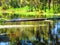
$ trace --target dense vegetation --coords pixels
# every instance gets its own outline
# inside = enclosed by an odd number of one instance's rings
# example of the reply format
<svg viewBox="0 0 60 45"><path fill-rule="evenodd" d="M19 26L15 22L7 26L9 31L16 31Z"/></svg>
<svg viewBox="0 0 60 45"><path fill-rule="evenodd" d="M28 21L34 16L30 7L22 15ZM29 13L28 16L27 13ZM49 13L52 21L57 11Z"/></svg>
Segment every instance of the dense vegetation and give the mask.
<svg viewBox="0 0 60 45"><path fill-rule="evenodd" d="M11 15L14 15L14 16L12 16L13 18L15 15L14 14L19 14L18 17L19 15L23 15L22 17L26 17L27 16L28 17L30 15L31 17L33 16L33 17L39 17L40 14L40 17L41 17L41 15L46 15L46 17L49 17L49 15L59 14L60 13L60 8L59 8L60 6L59 6L60 4L59 2L60 2L60 0L45 0L43 1L43 0L34 0L32 1L32 0L2 0L0 1L0 13L3 13L3 16L2 16L2 14L0 14L0 17L3 17L5 15L6 17L11 17ZM6 14L5 13L10 13L8 15L10 15L10 16L6 16ZM42 16L44 18L45 16ZM24 15L26 15L24 16ZM33 15L31 16L31 15ZM50 17L51 17L51 16Z"/></svg>

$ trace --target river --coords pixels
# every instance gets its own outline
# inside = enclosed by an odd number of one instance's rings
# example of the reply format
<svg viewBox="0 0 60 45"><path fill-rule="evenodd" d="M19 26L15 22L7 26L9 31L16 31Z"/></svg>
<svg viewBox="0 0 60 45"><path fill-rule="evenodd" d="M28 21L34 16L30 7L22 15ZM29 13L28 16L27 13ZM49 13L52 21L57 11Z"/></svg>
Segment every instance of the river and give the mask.
<svg viewBox="0 0 60 45"><path fill-rule="evenodd" d="M60 21L59 20L54 22L54 26L51 32L52 35L55 36L54 39L55 37L56 39L56 35L59 40L60 38ZM0 42L0 45L9 45L11 43L7 41L8 42ZM42 43L44 41L42 37L41 39ZM32 43L27 43L27 45L30 45L28 44L32 45ZM48 43L50 43L50 39L49 38ZM23 43L22 41L22 45L25 45ZM57 41L60 42L60 40ZM54 43L54 41L52 42ZM55 41L56 41L56 40L55 39ZM55 44L53 44L53 45L54 45Z"/></svg>

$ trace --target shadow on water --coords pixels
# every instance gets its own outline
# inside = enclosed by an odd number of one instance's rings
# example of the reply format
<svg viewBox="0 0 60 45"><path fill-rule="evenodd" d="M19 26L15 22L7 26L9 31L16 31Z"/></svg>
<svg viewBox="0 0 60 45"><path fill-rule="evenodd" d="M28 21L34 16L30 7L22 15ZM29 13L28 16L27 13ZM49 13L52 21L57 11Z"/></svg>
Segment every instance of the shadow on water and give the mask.
<svg viewBox="0 0 60 45"><path fill-rule="evenodd" d="M9 38L6 33L2 33L4 34L0 34L0 45L9 45Z"/></svg>

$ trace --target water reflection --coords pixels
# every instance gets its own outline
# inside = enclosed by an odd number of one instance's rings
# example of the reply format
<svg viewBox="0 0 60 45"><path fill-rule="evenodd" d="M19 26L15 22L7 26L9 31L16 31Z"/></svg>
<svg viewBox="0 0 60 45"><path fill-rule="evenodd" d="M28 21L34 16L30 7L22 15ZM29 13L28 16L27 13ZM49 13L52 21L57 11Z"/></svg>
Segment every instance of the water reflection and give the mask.
<svg viewBox="0 0 60 45"><path fill-rule="evenodd" d="M60 37L60 21L58 21L55 25L55 27L52 31L53 36L54 35L57 35L59 39Z"/></svg>
<svg viewBox="0 0 60 45"><path fill-rule="evenodd" d="M55 25L55 26L52 31L53 39L52 37L53 41L53 45L57 44L60 45L60 21L58 21Z"/></svg>
<svg viewBox="0 0 60 45"><path fill-rule="evenodd" d="M45 40L45 37L48 37L45 35L45 32L48 35L48 31L47 30L49 29L44 29L48 26L45 25L45 26L43 26L43 28L42 27L37 27L37 28L35 28L35 30L36 32L34 32L34 36L32 34L33 34L32 32L32 30L34 30L33 28L35 27L32 28L30 27L29 29L28 28L25 28L23 27L23 28L16 29L16 28L15 29L13 28L13 29L6 29L6 30L10 30L10 31L13 30L12 34L15 31L16 31L16 30L19 31L19 30L24 33L23 34L21 33L20 34L22 34L22 35L20 35L21 38L23 36L23 38L24 38L24 35L27 36L27 34L31 33L28 37L30 39L34 40L34 41L36 41L36 42L34 42L34 43L36 43L36 45L43 43L42 44L48 44L49 45L51 41L50 37L48 38L48 40ZM57 23L55 23L55 27L52 29L52 32L51 32L53 36L53 38L52 39L54 40L52 41L52 45L55 45L55 43L59 42L59 40L57 38L60 38L60 21L58 21ZM27 40L24 39L24 40L21 40L19 38L18 43L17 42L14 42L17 45L18 44L18 45L21 44L21 45L33 45L33 41L31 42L32 41L27 39L27 37L25 37ZM8 45L9 44L10 45L10 42L7 42L7 43L6 42L3 43L3 42L0 42L1 45ZM36 34L38 34L38 33L36 33L37 31L36 30L39 29L39 31L38 30L40 37L38 36L37 39L36 38L37 35ZM28 33L28 29L30 32ZM24 32L26 30L26 32ZM30 36L31 34L32 36ZM44 31L44 34L43 31ZM33 37L31 38L31 37ZM38 39L38 38L40 38ZM46 22L45 22L46 23ZM42 24L42 23L41 23ZM31 29L30 28L31 28ZM47 31L47 32L46 31ZM41 34L40 34L41 33ZM23 34L24 34L24 35ZM26 34L26 35L25 34ZM14 35L13 35L14 36ZM16 36L15 36L16 37ZM29 37L30 36L30 37ZM44 37L45 36L45 37ZM1 39L1 38L0 38ZM54 38L54 39L53 38ZM5 43L6 43L6 44Z"/></svg>
<svg viewBox="0 0 60 45"><path fill-rule="evenodd" d="M9 45L11 43L9 42L0 42L0 45Z"/></svg>

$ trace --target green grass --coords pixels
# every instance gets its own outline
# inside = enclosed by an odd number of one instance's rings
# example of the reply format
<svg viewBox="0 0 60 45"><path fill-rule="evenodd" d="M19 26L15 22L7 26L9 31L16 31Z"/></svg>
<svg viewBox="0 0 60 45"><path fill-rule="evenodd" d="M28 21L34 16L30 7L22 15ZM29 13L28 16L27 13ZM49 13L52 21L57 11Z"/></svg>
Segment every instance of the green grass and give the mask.
<svg viewBox="0 0 60 45"><path fill-rule="evenodd" d="M38 9L38 11L33 8L33 11L29 11L32 10L27 6L19 8L10 8L6 10L2 10L1 11L2 7L0 7L0 15L1 17L5 16L2 14L4 13L8 13L10 17L11 16L13 15L11 14L18 14L18 16L22 15L24 18L24 16L28 18L30 16L34 16L34 17L38 16L37 19L39 16L40 15L41 15L39 11ZM49 10L50 9L46 9L46 13L44 10L39 10L43 12L42 15L44 16L41 18L45 18L44 17L47 18L51 18L55 16L52 8ZM6 14L6 16L7 16L7 15ZM45 16L46 16L47 17L45 17ZM7 19L8 19L8 18L7 17ZM3 16L2 16L2 15L3 15Z"/></svg>

